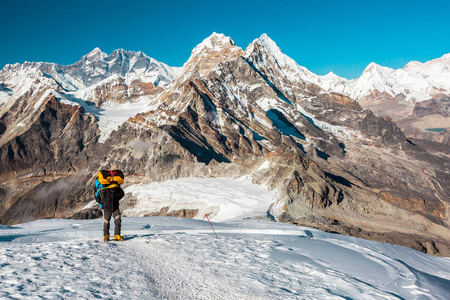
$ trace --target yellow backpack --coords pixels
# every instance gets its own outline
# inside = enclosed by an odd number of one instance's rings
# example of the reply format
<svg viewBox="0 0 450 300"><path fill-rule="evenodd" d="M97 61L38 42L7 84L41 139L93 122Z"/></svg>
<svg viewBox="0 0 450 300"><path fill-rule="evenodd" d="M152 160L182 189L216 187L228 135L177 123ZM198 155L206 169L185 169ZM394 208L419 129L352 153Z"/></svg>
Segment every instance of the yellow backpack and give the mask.
<svg viewBox="0 0 450 300"><path fill-rule="evenodd" d="M97 180L104 186L106 186L112 184L123 184L124 180L124 175L122 171L120 170L101 170L97 175Z"/></svg>

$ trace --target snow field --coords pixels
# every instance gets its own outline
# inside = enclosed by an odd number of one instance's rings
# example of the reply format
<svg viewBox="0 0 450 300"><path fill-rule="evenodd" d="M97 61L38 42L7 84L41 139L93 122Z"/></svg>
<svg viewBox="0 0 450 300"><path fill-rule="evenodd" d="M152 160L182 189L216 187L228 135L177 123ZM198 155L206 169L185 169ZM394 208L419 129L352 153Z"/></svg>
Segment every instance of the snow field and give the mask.
<svg viewBox="0 0 450 300"><path fill-rule="evenodd" d="M152 103L150 98L143 96L136 102L129 102L121 104L107 103L104 107L100 108L94 105L87 104L83 99L88 99L88 93L90 88L71 94L66 94L67 99L64 99L65 103L71 102L81 106L85 109L86 113L92 113L97 118L100 134L99 142L104 143L111 133L116 130L125 122L130 118L134 117L139 113L145 112L157 108L153 106L148 106Z"/></svg>
<svg viewBox="0 0 450 300"><path fill-rule="evenodd" d="M222 221L240 218L262 215L266 215L270 205L276 200L276 191L269 191L267 185L261 185L253 184L250 178L243 177L238 179L220 178L201 178L191 177L161 182L155 182L147 184L137 184L128 186L124 190L126 194L130 194L132 198L137 200L135 206L123 209L123 215L131 217L141 217L153 212L157 212L165 207L169 207L169 211L185 209L199 209L196 219L203 219L205 214L209 214L212 221Z"/></svg>
<svg viewBox="0 0 450 300"><path fill-rule="evenodd" d="M450 259L426 255L407 248L322 232L318 230L265 221L245 220L213 224L220 239L215 238L208 221L163 217L145 218L123 218L123 232L127 240L123 242L102 242L102 220L43 220L11 227L0 226L0 298L90 299L94 298L107 299L448 299L450 295Z"/></svg>

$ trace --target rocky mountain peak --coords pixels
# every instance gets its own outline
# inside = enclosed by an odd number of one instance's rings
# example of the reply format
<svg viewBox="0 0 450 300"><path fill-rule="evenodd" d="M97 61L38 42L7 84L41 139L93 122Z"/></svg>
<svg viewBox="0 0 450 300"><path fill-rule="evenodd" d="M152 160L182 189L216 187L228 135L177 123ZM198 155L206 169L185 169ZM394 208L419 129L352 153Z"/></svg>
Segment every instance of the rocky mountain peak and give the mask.
<svg viewBox="0 0 450 300"><path fill-rule="evenodd" d="M81 60L84 61L89 62L93 62L104 59L107 55L106 53L102 52L100 48L96 47L96 48L84 56L83 56Z"/></svg>
<svg viewBox="0 0 450 300"><path fill-rule="evenodd" d="M371 62L365 69L363 72L364 75L364 73L373 72L378 72L382 71L385 67L383 67L380 65L374 62Z"/></svg>
<svg viewBox="0 0 450 300"><path fill-rule="evenodd" d="M265 33L263 34L262 34L260 38L256 39L253 43L257 43L264 47L273 57L276 60L283 63L286 59L285 55L283 54L281 50L273 40Z"/></svg>
<svg viewBox="0 0 450 300"><path fill-rule="evenodd" d="M110 56L113 57L131 57L135 56L136 52L131 51L127 51L123 49L115 49Z"/></svg>
<svg viewBox="0 0 450 300"><path fill-rule="evenodd" d="M299 81L311 83L316 83L318 76L314 74L304 67L299 65L291 58L283 53L276 43L266 34L262 34L260 38L254 40L247 48L243 56L250 62L256 66L264 67L262 65L271 66L275 69L279 69L278 71L282 73L282 76L287 78L292 81L297 82ZM279 77L279 75L274 75L274 77Z"/></svg>
<svg viewBox="0 0 450 300"><path fill-rule="evenodd" d="M331 71L332 72L330 72L323 76L325 78L331 78L329 79L334 78L338 77L336 74Z"/></svg>
<svg viewBox="0 0 450 300"><path fill-rule="evenodd" d="M236 46L234 42L231 38L226 36L223 34L215 33L215 32L212 34L193 49L192 54L193 55L197 55L206 50L206 52L210 52L212 51L219 52L225 49Z"/></svg>
<svg viewBox="0 0 450 300"><path fill-rule="evenodd" d="M417 67L421 65L422 65L424 64L418 61L412 61L410 62L403 67L403 70L408 70L408 69Z"/></svg>
<svg viewBox="0 0 450 300"><path fill-rule="evenodd" d="M374 97L382 98L382 101L392 101L396 94L397 90L394 91L393 86L398 84L398 78L396 70L382 66L376 63L372 62L366 68L363 72L360 78L356 79L350 91L349 95L351 98L370 103ZM375 92L376 97L374 95Z"/></svg>
<svg viewBox="0 0 450 300"><path fill-rule="evenodd" d="M183 67L183 72L197 71L200 76L204 76L219 63L232 58L240 56L243 54L243 50L235 44L231 38L214 32L213 34L204 40L197 46L193 50L190 58Z"/></svg>

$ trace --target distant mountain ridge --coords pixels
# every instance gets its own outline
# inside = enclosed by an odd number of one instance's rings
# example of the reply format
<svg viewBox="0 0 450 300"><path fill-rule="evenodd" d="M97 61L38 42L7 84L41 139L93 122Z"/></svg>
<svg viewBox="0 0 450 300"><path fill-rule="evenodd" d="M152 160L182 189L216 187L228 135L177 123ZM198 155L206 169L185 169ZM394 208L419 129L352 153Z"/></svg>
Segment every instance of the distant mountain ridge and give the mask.
<svg viewBox="0 0 450 300"><path fill-rule="evenodd" d="M404 68L396 70L373 63L369 64L359 78L351 80L338 76L332 72L323 76L318 75L299 65L289 57L282 53L265 33L261 37L273 57L283 66L297 74L301 79L316 84L328 92L337 92L348 96L358 101L363 101L374 94L384 94L383 100L402 102L414 101L419 102L432 99L439 96L450 96L450 53L441 57L424 63L413 61L407 64ZM40 71L53 77L65 89L69 91L86 88L114 75L122 76L128 82L135 80L152 83L156 86L167 86L182 68L169 66L153 59L141 52L126 51L122 49L115 50L109 55L96 48L73 64L65 66L53 63L33 62L18 63L4 66L0 73L0 81L7 85L16 85L28 74L32 74ZM209 46L201 43L192 52L200 52ZM235 44L228 36L225 40ZM219 34L214 33L212 37L217 38ZM285 76L291 76L290 72L286 72Z"/></svg>
<svg viewBox="0 0 450 300"><path fill-rule="evenodd" d="M83 57L77 62L71 65L64 66L53 63L33 62L26 62L22 64L6 65L0 72L0 81L10 85L18 85L28 74L33 74L39 71L52 77L66 90L71 91L86 88L95 84L114 75L122 76L128 82L135 80L140 80L147 83L150 82L156 86L160 85L165 86L171 82L177 73L179 69L159 62L141 52L126 51L121 49L113 51L109 56L98 48L95 49Z"/></svg>

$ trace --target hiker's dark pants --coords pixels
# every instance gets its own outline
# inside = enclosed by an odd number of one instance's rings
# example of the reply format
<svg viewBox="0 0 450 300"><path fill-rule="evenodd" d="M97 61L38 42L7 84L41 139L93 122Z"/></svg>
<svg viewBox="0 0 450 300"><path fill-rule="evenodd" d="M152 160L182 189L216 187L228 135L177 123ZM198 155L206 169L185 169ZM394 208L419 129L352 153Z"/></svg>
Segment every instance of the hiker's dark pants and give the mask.
<svg viewBox="0 0 450 300"><path fill-rule="evenodd" d="M121 216L120 211L118 208L116 211L112 212L103 210L104 230L104 236L109 236L110 224L110 220L112 215L114 219L115 228L114 229L114 235L120 235L121 229Z"/></svg>

